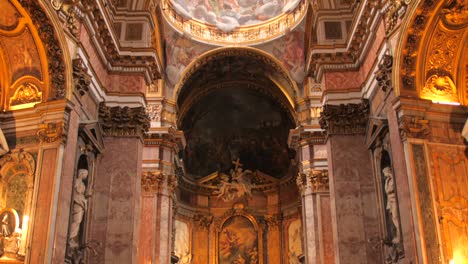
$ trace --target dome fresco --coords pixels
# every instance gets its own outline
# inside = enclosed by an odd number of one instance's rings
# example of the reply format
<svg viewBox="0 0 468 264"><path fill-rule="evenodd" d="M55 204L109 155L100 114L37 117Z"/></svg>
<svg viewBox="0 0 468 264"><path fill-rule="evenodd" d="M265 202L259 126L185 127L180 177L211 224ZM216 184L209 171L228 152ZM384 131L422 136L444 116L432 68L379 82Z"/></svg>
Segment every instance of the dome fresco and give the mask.
<svg viewBox="0 0 468 264"><path fill-rule="evenodd" d="M179 14L188 19L195 19L208 24L213 25L222 31L229 32L239 27L259 24L276 17L281 14L293 11L299 4L301 0L169 0L174 8Z"/></svg>

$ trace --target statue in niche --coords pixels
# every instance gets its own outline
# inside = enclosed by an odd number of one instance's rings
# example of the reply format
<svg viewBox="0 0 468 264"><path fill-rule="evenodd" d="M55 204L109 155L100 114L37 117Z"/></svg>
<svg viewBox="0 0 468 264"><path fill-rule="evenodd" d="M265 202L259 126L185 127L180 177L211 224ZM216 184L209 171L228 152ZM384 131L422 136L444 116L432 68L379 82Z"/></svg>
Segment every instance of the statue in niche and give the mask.
<svg viewBox="0 0 468 264"><path fill-rule="evenodd" d="M390 213L392 223L396 230L394 235L392 239L392 244L398 244L400 241L400 233L401 233L399 225L399 215L397 201L396 191L395 187L394 176L391 168L388 166L382 170L384 177L385 183L384 188L387 200L386 206L386 210Z"/></svg>
<svg viewBox="0 0 468 264"><path fill-rule="evenodd" d="M86 188L85 181L88 176L88 170L84 169L80 169L74 185L73 202L72 221L70 225L69 232L69 238L68 243L71 250L79 248L80 243L80 227L84 217L87 207L87 198L85 194Z"/></svg>
<svg viewBox="0 0 468 264"><path fill-rule="evenodd" d="M7 153L9 151L9 147L5 137L2 130L0 128L0 157Z"/></svg>
<svg viewBox="0 0 468 264"><path fill-rule="evenodd" d="M237 160L232 163L235 164L235 168L231 170L231 180L228 175L224 174L220 175L221 181L218 187L219 189L212 193L226 202L231 201L236 198L240 198L244 196L248 197L252 196L251 190L252 186L248 176L252 174L252 171L248 170L245 171L241 168L242 164Z"/></svg>

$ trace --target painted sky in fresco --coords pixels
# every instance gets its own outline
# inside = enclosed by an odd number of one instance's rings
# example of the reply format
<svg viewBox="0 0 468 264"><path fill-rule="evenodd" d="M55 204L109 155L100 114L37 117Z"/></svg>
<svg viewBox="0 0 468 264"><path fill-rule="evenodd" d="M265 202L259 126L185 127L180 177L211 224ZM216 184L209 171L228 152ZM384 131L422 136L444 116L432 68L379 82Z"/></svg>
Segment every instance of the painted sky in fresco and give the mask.
<svg viewBox="0 0 468 264"><path fill-rule="evenodd" d="M221 30L225 32L229 32L241 26L253 25L261 23L284 13L290 12L296 8L301 0L170 0L175 9L179 14L188 19L196 19L209 24L214 25Z"/></svg>

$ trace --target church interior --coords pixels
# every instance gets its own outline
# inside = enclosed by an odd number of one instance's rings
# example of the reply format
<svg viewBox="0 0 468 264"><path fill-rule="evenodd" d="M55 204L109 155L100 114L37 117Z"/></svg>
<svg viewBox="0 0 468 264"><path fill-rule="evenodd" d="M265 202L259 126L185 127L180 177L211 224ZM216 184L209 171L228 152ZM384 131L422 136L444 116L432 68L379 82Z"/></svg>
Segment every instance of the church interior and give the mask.
<svg viewBox="0 0 468 264"><path fill-rule="evenodd" d="M459 0L0 0L0 263L147 264L468 264L468 2Z"/></svg>

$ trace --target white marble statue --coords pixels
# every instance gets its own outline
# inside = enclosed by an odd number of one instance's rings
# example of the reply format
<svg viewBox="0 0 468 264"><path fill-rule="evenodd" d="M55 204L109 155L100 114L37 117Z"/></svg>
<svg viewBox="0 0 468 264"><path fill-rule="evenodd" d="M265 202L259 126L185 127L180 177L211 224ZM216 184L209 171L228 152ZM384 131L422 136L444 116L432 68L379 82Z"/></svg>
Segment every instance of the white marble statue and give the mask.
<svg viewBox="0 0 468 264"><path fill-rule="evenodd" d="M468 118L467 121L466 121L462 132L462 136L464 137L467 142L468 140Z"/></svg>
<svg viewBox="0 0 468 264"><path fill-rule="evenodd" d="M396 232L395 237L392 238L392 242L397 245L400 241L400 237L399 216L398 209L396 192L395 187L394 176L391 168L387 166L382 171L385 179L385 183L384 187L387 198L386 210L388 210L391 216L392 224L396 227Z"/></svg>
<svg viewBox="0 0 468 264"><path fill-rule="evenodd" d="M220 178L221 180L218 186L219 189L212 193L218 196L216 198L220 198L224 201L231 201L236 198L240 198L245 196L250 198L252 195L251 191L252 185L249 180L249 176L253 172L249 170L243 170L239 167L235 167L237 168L231 170L231 181L227 174L221 174Z"/></svg>
<svg viewBox="0 0 468 264"><path fill-rule="evenodd" d="M0 156L2 156L8 152L9 151L9 147L5 137L2 130L0 128Z"/></svg>
<svg viewBox="0 0 468 264"><path fill-rule="evenodd" d="M75 248L79 246L78 240L80 239L78 237L80 229L80 226L87 208L87 199L85 195L86 187L84 181L88 175L88 170L84 169L79 169L77 177L75 180L74 188L73 203L72 220L70 225L69 234L69 244L70 248Z"/></svg>

